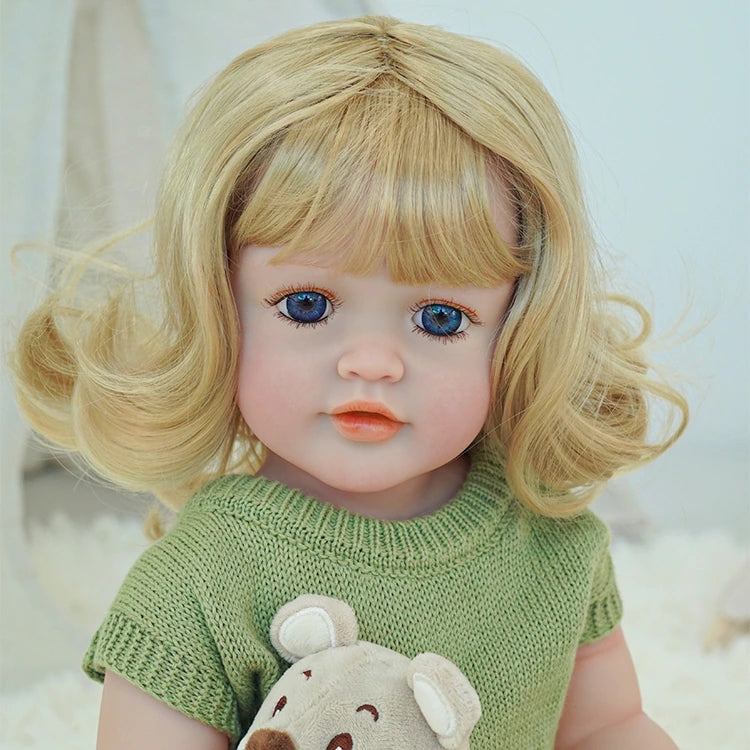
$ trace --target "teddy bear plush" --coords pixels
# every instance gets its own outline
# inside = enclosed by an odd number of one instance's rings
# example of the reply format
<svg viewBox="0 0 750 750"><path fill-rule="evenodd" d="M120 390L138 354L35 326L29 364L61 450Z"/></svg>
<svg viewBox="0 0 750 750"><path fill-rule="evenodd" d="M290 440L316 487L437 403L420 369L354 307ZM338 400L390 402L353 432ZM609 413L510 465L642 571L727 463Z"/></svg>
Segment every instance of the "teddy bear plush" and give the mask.
<svg viewBox="0 0 750 750"><path fill-rule="evenodd" d="M343 601L322 596L304 595L281 607L271 623L270 639L282 658L293 664L282 676L267 696L248 731L239 744L238 750L381 750L407 747L411 750L469 750L469 736L481 713L479 698L471 685L455 664L437 654L421 653L413 659L373 643L358 640L358 623L354 611Z"/></svg>

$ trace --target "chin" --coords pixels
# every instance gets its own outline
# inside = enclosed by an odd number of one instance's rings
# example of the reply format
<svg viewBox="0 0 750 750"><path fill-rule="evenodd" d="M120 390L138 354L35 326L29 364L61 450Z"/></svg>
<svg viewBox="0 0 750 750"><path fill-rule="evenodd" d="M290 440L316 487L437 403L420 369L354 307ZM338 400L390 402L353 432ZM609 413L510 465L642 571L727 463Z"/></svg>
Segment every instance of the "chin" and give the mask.
<svg viewBox="0 0 750 750"><path fill-rule="evenodd" d="M385 478L382 472L375 476L370 476L359 474L342 476L340 472L330 475L317 476L318 481L340 492L355 494L364 494L382 492L391 489L408 480L412 476L400 477L390 474Z"/></svg>

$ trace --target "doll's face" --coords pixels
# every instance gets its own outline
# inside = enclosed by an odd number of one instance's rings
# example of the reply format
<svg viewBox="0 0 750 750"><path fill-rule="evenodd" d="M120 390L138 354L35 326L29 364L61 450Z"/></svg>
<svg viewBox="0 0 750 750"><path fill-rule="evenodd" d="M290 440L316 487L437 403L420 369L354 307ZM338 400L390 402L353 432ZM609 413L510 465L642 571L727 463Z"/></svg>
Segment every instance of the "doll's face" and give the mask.
<svg viewBox="0 0 750 750"><path fill-rule="evenodd" d="M297 475L286 482L309 489L320 484L348 493L371 493L394 489L415 478L426 476L457 458L479 433L487 417L490 394L490 364L497 333L513 292L512 281L497 288L410 286L393 283L385 270L361 278L325 268L291 263L269 265L278 249L251 247L242 250L233 284L240 317L242 334L237 401L242 415L269 452L269 461L286 463ZM300 482L300 474L312 477L315 483Z"/></svg>
<svg viewBox="0 0 750 750"><path fill-rule="evenodd" d="M240 251L231 279L242 330L237 399L242 416L269 453L261 473L335 504L336 499L358 497L363 503L342 503L364 514L375 514L389 502L383 517L406 517L430 510L420 506L420 496L446 491L442 478L460 473L461 455L479 433L486 421L490 399L490 370L496 339L515 288L513 280L491 288L404 285L392 282L385 268L366 276L347 275L328 267L291 262L270 264L279 248L247 247ZM491 209L500 237L515 245L516 231L511 205L500 194ZM441 501L453 495L460 482Z"/></svg>

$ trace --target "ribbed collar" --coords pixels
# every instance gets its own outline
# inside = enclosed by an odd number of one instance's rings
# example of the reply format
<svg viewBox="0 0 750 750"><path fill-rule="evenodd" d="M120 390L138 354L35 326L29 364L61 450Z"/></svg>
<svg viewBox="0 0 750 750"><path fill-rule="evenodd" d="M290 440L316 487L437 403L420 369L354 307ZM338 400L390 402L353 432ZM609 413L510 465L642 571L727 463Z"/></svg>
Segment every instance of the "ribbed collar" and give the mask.
<svg viewBox="0 0 750 750"><path fill-rule="evenodd" d="M430 515L402 521L390 521L365 517L331 506L275 481L248 475L229 475L212 481L186 504L180 516L209 511L233 515L316 552L350 564L382 570L426 567L458 560L475 554L498 529L503 517L514 502L507 487L502 470L485 452L475 450L471 457L471 466L463 487L450 502Z"/></svg>

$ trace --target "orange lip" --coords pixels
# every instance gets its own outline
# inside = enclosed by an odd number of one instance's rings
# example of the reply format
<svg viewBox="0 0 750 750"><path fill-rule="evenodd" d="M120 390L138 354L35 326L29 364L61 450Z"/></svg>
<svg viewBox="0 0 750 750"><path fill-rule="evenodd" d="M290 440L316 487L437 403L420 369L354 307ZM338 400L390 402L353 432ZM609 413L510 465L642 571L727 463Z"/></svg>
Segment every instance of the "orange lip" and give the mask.
<svg viewBox="0 0 750 750"><path fill-rule="evenodd" d="M381 404L361 401L354 401L335 408L331 413L333 423L339 433L347 439L358 442L383 442L395 436L403 425L388 408Z"/></svg>

